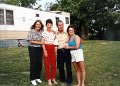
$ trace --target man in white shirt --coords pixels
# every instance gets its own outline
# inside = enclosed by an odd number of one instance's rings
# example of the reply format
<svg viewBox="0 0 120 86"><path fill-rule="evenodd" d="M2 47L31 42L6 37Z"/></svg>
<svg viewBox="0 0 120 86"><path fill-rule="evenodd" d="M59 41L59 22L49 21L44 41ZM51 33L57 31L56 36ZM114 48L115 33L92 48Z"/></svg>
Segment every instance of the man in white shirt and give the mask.
<svg viewBox="0 0 120 86"><path fill-rule="evenodd" d="M63 23L60 19L58 22L57 20L56 26L57 24L58 32L56 36L57 40L58 38L58 43L57 58L57 65L59 72L59 77L61 82L66 82L67 84L71 84L72 82L72 76L71 61L71 57L70 50L68 49L63 48L65 47L68 41L68 36L66 32L65 33L63 27ZM65 76L64 63L66 66L66 73L67 73Z"/></svg>

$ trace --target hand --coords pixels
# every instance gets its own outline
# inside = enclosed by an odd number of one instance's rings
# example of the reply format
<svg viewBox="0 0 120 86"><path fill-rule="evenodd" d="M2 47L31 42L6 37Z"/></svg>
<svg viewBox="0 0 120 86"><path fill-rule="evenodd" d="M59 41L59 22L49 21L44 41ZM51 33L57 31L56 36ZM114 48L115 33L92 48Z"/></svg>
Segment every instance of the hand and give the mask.
<svg viewBox="0 0 120 86"><path fill-rule="evenodd" d="M57 49L55 49L55 55L57 55Z"/></svg>
<svg viewBox="0 0 120 86"><path fill-rule="evenodd" d="M48 57L48 55L47 51L44 51L44 56L47 57Z"/></svg>
<svg viewBox="0 0 120 86"><path fill-rule="evenodd" d="M67 49L71 48L68 46L63 47L66 49Z"/></svg>
<svg viewBox="0 0 120 86"><path fill-rule="evenodd" d="M38 41L37 41L36 45L37 44L41 45L45 43Z"/></svg>
<svg viewBox="0 0 120 86"><path fill-rule="evenodd" d="M40 44L44 44L44 42L40 42Z"/></svg>
<svg viewBox="0 0 120 86"><path fill-rule="evenodd" d="M58 33L58 31L54 31L53 29L53 32L56 36Z"/></svg>
<svg viewBox="0 0 120 86"><path fill-rule="evenodd" d="M57 52L57 49L55 49L55 52Z"/></svg>

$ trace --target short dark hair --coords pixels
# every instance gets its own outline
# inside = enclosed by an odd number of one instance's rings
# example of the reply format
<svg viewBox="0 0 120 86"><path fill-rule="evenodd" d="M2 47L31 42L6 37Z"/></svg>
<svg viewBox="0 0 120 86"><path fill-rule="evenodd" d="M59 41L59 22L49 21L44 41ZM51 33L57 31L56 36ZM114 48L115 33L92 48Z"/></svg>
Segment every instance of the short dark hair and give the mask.
<svg viewBox="0 0 120 86"><path fill-rule="evenodd" d="M57 19L56 24L58 27L58 22L62 22L63 24L62 20L58 20Z"/></svg>
<svg viewBox="0 0 120 86"><path fill-rule="evenodd" d="M67 32L69 36L69 28L73 28L74 29L74 33L76 33L76 30L74 26L73 25L69 25L67 28Z"/></svg>
<svg viewBox="0 0 120 86"><path fill-rule="evenodd" d="M44 26L42 22L40 21L42 20L36 20L32 26L31 25L31 29L35 29L35 26L38 21L41 25L40 31L41 30L43 30Z"/></svg>
<svg viewBox="0 0 120 86"><path fill-rule="evenodd" d="M50 23L53 25L53 23L51 19L47 19L46 22L46 26L49 22Z"/></svg>

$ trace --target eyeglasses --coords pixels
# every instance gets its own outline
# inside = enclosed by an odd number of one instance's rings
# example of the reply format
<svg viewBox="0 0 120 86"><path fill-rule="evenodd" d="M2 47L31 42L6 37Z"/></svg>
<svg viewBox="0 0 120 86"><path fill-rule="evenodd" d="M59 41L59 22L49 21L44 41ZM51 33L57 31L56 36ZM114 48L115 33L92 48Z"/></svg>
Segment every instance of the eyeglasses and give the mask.
<svg viewBox="0 0 120 86"><path fill-rule="evenodd" d="M73 30L67 30L70 31L75 31Z"/></svg>

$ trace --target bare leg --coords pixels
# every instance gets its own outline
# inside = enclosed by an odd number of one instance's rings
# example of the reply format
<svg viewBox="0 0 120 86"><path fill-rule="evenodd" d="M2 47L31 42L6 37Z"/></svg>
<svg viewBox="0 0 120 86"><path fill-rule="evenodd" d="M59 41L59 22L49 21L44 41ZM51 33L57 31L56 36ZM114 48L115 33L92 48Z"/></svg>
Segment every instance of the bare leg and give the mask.
<svg viewBox="0 0 120 86"><path fill-rule="evenodd" d="M80 70L78 64L79 63L73 62L73 65L75 69L77 77L77 81L78 81L77 85L74 86L80 86Z"/></svg>
<svg viewBox="0 0 120 86"><path fill-rule="evenodd" d="M81 75L82 80L80 81L82 81L81 86L85 86L85 75L86 77L85 72L85 68L84 61L80 61L79 63Z"/></svg>
<svg viewBox="0 0 120 86"><path fill-rule="evenodd" d="M50 78L48 81L48 85L51 86L52 86L52 83Z"/></svg>

